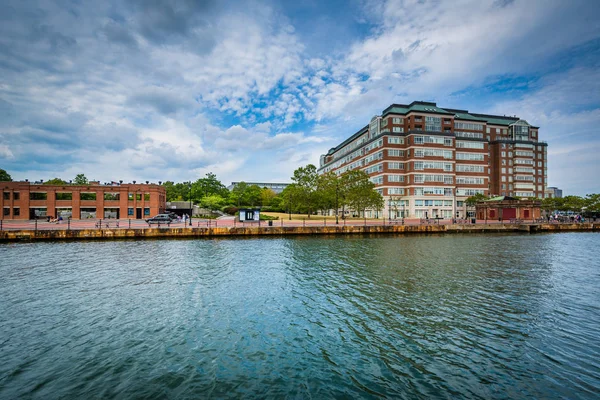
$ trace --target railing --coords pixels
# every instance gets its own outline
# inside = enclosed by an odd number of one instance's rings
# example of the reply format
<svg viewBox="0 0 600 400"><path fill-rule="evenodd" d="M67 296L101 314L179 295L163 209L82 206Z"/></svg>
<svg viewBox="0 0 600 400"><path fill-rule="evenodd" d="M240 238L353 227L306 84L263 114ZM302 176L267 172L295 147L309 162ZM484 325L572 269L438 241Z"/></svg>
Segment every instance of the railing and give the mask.
<svg viewBox="0 0 600 400"><path fill-rule="evenodd" d="M210 229L217 228L262 227L268 228L281 227L316 227L339 226L380 226L403 225L442 225L446 224L473 225L473 218L400 218L395 219L383 218L378 219L358 218L339 218L337 224L334 217L324 217L315 215L311 218L293 219L282 218L277 220L248 221L242 222L232 218L222 219L203 219L193 218L193 226L189 226L189 220L185 222L176 220L172 222L149 224L144 219L93 219L75 220L69 219L50 222L46 219L34 220L0 220L0 231L26 230L31 231L70 230L111 230L134 229L171 229L182 228L191 229L206 228ZM476 220L474 224L527 224L538 223L561 224L571 224L585 222L597 222L593 220L577 221L568 217L559 217L558 219L536 218L527 220L515 218L500 221L496 219Z"/></svg>

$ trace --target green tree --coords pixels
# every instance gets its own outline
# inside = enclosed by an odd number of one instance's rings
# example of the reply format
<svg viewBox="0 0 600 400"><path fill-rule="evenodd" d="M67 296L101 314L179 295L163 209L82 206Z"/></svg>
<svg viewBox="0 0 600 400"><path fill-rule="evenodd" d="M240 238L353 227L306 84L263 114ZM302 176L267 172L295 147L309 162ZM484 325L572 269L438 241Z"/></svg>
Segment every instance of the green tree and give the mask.
<svg viewBox="0 0 600 400"><path fill-rule="evenodd" d="M585 197L584 201L586 209L589 212L593 212L595 213L600 212L600 194L589 194Z"/></svg>
<svg viewBox="0 0 600 400"><path fill-rule="evenodd" d="M308 217L309 218L318 205L317 187L318 177L316 166L309 164L305 167L301 167L295 170L293 175L292 180L296 186L295 190L296 190L299 202L303 206Z"/></svg>
<svg viewBox="0 0 600 400"><path fill-rule="evenodd" d="M562 210L564 201L563 198L558 198L554 197L552 198L544 198L542 201L541 208L549 212L553 212L558 210Z"/></svg>
<svg viewBox="0 0 600 400"><path fill-rule="evenodd" d="M49 185L63 185L67 184L67 182L59 178L54 178L44 182L44 184Z"/></svg>
<svg viewBox="0 0 600 400"><path fill-rule="evenodd" d="M247 204L245 204L253 207L260 206L261 204L262 189L257 185L251 185L247 187L245 195L245 200L246 198Z"/></svg>
<svg viewBox="0 0 600 400"><path fill-rule="evenodd" d="M562 211L567 211L580 212L582 209L586 204L584 199L578 196L570 195L572 196L565 196L563 199L563 203L561 208L559 209Z"/></svg>
<svg viewBox="0 0 600 400"><path fill-rule="evenodd" d="M329 210L335 210L337 217L337 211L339 210L340 200L339 196L340 180L336 173L330 172L318 176L317 183L316 200L317 206L324 214Z"/></svg>
<svg viewBox="0 0 600 400"><path fill-rule="evenodd" d="M199 199L199 200L207 196L214 195L218 195L225 199L229 197L229 192L225 186L219 181L214 173L208 172L205 177L199 179L193 183L193 187L192 189L194 198Z"/></svg>
<svg viewBox="0 0 600 400"><path fill-rule="evenodd" d="M200 203L203 207L207 208L212 211L219 209L224 205L225 201L220 195L216 194L211 194L211 195L203 197Z"/></svg>
<svg viewBox="0 0 600 400"><path fill-rule="evenodd" d="M277 195L276 194L272 189L265 187L261 189L261 204L263 207L267 206L271 206L271 204L273 200Z"/></svg>
<svg viewBox="0 0 600 400"><path fill-rule="evenodd" d="M230 200L232 201L236 204L238 208L246 204L246 197L245 199L246 192L249 186L246 182L242 181L242 182L237 183L233 189L232 190L230 196Z"/></svg>
<svg viewBox="0 0 600 400"><path fill-rule="evenodd" d="M281 200L280 204L283 209L287 212L291 214L292 213L296 213L300 208L301 210L301 205L299 201L299 190L296 184L290 184L284 189L280 195Z"/></svg>
<svg viewBox="0 0 600 400"><path fill-rule="evenodd" d="M341 176L342 188L341 193L344 204L356 211L360 213L362 210L363 216L366 209L370 208L379 210L383 207L384 203L383 197L375 189L375 184L370 181L368 174L363 171L357 170L353 170Z"/></svg>
<svg viewBox="0 0 600 400"><path fill-rule="evenodd" d="M0 169L0 181L8 182L12 181L12 177L10 175L6 170L2 169Z"/></svg>
<svg viewBox="0 0 600 400"><path fill-rule="evenodd" d="M74 184L79 185L87 185L89 182L87 178L84 174L77 174L73 181Z"/></svg>
<svg viewBox="0 0 600 400"><path fill-rule="evenodd" d="M465 202L466 202L467 206L472 207L476 205L476 203L483 201L488 200L488 197L483 194L479 193L476 194L467 198Z"/></svg>

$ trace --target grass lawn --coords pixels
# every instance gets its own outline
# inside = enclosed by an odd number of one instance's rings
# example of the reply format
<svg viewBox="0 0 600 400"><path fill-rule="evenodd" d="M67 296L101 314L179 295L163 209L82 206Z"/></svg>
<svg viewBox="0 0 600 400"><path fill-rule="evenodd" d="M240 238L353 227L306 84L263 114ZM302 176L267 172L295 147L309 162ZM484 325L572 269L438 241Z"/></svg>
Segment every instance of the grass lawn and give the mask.
<svg viewBox="0 0 600 400"><path fill-rule="evenodd" d="M275 217L279 217L280 221L282 219L286 220L290 219L288 213L268 212L262 212L262 214ZM321 220L326 219L335 221L335 216L310 215L310 220ZM291 214L292 220L301 221L305 219L309 219L306 214ZM356 218L349 217L345 218L349 221L352 220L364 220L364 218ZM367 220L373 220L368 217ZM340 215L340 221L342 220Z"/></svg>

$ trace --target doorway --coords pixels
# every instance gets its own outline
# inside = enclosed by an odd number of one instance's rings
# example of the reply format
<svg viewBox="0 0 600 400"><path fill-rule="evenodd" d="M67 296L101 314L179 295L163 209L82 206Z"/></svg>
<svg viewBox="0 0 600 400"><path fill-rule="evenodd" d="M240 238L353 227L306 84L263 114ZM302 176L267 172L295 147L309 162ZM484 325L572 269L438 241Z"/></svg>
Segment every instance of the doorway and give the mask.
<svg viewBox="0 0 600 400"><path fill-rule="evenodd" d="M142 208L136 208L136 219L142 219Z"/></svg>

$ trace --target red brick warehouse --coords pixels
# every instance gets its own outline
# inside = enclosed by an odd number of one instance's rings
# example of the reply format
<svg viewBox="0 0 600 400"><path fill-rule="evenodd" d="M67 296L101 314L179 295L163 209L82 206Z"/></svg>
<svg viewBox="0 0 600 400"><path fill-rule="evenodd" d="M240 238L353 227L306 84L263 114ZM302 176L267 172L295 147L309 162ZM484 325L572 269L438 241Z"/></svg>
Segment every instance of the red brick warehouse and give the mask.
<svg viewBox="0 0 600 400"><path fill-rule="evenodd" d="M26 182L0 182L3 194L0 198L0 207L2 211L0 219L19 219L23 220L39 218L44 218L48 216L78 219L95 218L126 218L141 219L166 211L166 192L163 186L155 184L123 184L101 185L97 182L91 182L87 185L46 185L39 183Z"/></svg>

